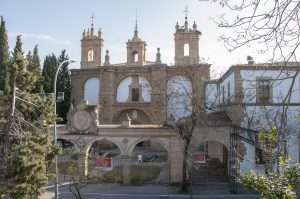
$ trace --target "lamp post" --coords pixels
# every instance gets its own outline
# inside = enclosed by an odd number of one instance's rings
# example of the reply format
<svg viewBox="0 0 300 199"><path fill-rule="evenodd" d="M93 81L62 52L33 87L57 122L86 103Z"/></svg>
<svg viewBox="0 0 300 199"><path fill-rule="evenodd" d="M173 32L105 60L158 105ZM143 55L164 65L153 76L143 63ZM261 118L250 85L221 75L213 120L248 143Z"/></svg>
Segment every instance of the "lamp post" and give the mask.
<svg viewBox="0 0 300 199"><path fill-rule="evenodd" d="M72 60L65 60L59 65L56 71L54 82L54 101L55 99L54 106L54 114L56 118L56 95L57 87L56 88L58 74L63 65L66 63L70 64L76 62ZM57 154L55 157L55 189L55 199L57 199L59 198L58 191L58 163ZM57 145L57 134L56 123L56 119L54 121L54 145Z"/></svg>

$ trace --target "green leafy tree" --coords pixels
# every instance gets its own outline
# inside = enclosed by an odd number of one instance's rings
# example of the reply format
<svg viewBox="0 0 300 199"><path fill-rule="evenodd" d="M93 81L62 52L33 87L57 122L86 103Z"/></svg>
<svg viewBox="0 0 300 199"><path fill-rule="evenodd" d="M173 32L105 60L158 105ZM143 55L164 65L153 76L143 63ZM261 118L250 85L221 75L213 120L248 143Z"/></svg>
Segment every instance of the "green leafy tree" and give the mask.
<svg viewBox="0 0 300 199"><path fill-rule="evenodd" d="M4 93L8 93L9 91L9 77L8 73L9 61L9 50L8 41L5 24L3 17L1 17L0 28L0 91L1 89Z"/></svg>
<svg viewBox="0 0 300 199"><path fill-rule="evenodd" d="M296 199L297 197L296 193L300 190L300 165L294 165L289 168L287 159L281 157L279 163L279 170L274 171L275 160L277 159L277 147L279 138L279 134L277 128L273 127L269 132L262 131L258 135L259 142L262 149L265 162L266 170L267 175L262 175L252 172L247 173L241 177L242 183L247 187L256 191L260 194L262 199Z"/></svg>
<svg viewBox="0 0 300 199"><path fill-rule="evenodd" d="M297 197L296 191L300 191L300 165L295 165L291 167L287 167L287 163L281 163L281 173L275 172L270 173L267 175L260 175L253 172L249 172L242 177L242 183L247 187L256 190L260 195L262 199L296 199ZM281 161L284 162L284 160Z"/></svg>

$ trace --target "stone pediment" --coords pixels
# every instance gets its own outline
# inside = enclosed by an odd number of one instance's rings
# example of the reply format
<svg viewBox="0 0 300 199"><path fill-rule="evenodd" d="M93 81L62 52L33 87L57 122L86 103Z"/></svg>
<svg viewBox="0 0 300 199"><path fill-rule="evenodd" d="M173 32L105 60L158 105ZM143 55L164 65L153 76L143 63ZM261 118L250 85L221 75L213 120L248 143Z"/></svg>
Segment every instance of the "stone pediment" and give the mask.
<svg viewBox="0 0 300 199"><path fill-rule="evenodd" d="M89 105L84 101L75 107L71 107L69 112L68 115L68 120L67 127L69 132L72 133L81 133L79 134L85 133L89 133L96 132L99 124L99 106L95 105Z"/></svg>

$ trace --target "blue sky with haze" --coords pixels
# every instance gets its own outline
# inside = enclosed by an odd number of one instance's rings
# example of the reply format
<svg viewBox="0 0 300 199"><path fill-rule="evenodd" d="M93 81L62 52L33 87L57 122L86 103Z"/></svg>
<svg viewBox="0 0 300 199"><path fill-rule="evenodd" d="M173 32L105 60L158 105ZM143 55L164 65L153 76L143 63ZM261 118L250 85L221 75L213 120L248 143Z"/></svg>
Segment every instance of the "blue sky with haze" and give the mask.
<svg viewBox="0 0 300 199"><path fill-rule="evenodd" d="M255 50L250 48L245 48L238 52L228 53L221 42L218 38L224 30L218 28L212 19L217 17L226 11L217 4L210 2L202 2L198 0L25 0L0 0L0 15L3 15L7 23L7 27L9 38L9 43L11 50L15 42L15 38L18 34L22 34L25 51L32 49L35 44L38 44L41 58L48 54L53 52L58 54L62 49L66 49L70 57L79 61L71 66L78 69L80 61L80 40L83 29L89 27L91 14L94 13L95 17L94 23L96 29L101 28L103 33L104 45L104 49L110 49L111 63L126 62L126 41L133 36L136 8L138 11L138 18L139 34L141 38L147 42L147 60L154 60L157 46L161 48L162 57L162 61L169 64L174 62L174 41L173 34L175 30L174 26L178 20L181 26L184 20L184 10L187 5L189 9L189 20L191 24L195 20L198 25L198 29L202 32L202 36L200 40L200 57L213 65L212 70L216 73L222 72L232 64L245 63L247 54L255 55Z"/></svg>

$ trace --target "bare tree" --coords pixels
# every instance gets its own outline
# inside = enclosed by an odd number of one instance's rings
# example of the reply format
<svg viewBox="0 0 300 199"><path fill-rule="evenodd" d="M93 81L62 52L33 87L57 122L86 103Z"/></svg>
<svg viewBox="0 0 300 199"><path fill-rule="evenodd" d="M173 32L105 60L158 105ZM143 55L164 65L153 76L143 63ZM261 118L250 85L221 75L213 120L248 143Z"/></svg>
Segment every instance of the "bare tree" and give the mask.
<svg viewBox="0 0 300 199"><path fill-rule="evenodd" d="M191 175L192 161L192 157L189 151L190 142L194 131L200 121L205 122L205 110L204 103L200 103L199 100L193 91L193 86L191 80L186 77L182 76L177 76L167 82L167 110L168 120L165 124L174 128L183 143L183 166L182 171L181 190L186 193L189 183L191 186L192 180Z"/></svg>
<svg viewBox="0 0 300 199"><path fill-rule="evenodd" d="M299 51L300 39L300 23L299 16L300 2L295 0L276 0L278 1L268 0L264 1L258 0L213 0L213 2L217 2L229 12L216 20L219 27L227 30L227 34L222 35L221 38L226 48L230 51L240 50L242 47L255 46L258 52L266 56L272 57L268 60L265 60L271 64L265 66L276 66L282 71L276 75L278 76L269 78L271 85L274 85L285 80L291 81L287 91L281 98L282 107L275 113L273 110L271 115L266 113L271 111L266 106L270 104L263 105L266 111L265 117L267 123L278 130L278 134L276 158L278 163L279 156L283 156L287 157L286 145L288 137L288 125L289 109L296 79L299 75L299 70L290 71L288 66L299 66L297 55ZM253 83L253 88L247 88L254 90L258 82L255 79ZM270 127L261 126L261 129L268 131ZM253 81L245 79L241 81ZM249 121L252 117L248 116ZM279 164L276 165L278 169Z"/></svg>

